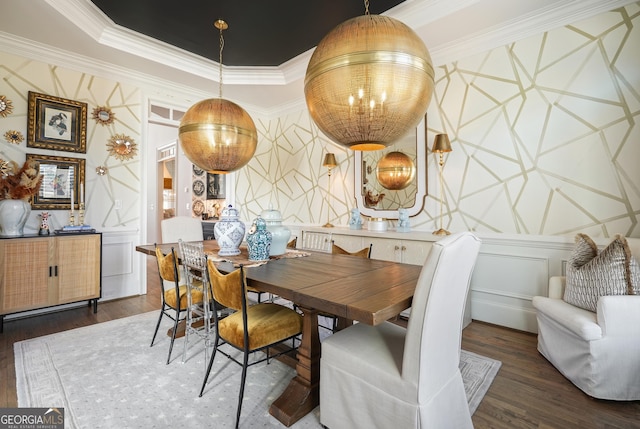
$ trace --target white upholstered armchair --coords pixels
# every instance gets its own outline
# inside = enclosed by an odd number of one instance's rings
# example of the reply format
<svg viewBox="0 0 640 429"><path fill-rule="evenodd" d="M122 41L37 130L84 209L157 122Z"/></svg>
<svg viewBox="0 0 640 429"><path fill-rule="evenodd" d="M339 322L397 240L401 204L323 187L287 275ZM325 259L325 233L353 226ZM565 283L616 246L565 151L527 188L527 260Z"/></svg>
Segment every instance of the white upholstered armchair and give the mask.
<svg viewBox="0 0 640 429"><path fill-rule="evenodd" d="M550 280L548 297L537 296L533 298L533 304L537 311L538 331L538 350L546 358L568 379L588 395L595 398L613 400L640 400L640 295L603 296L598 299L596 313L571 305L563 300L565 284L565 277L552 277ZM640 259L640 239L626 238L627 242L636 260Z"/></svg>
<svg viewBox="0 0 640 429"><path fill-rule="evenodd" d="M452 235L434 243L421 272L413 299L411 316L406 329L390 322L375 326L358 323L334 334L323 341L322 348L320 386L320 403L321 423L330 429L379 428L421 428L456 429L473 428L459 365L463 314L471 276L480 247L480 240L468 231Z"/></svg>

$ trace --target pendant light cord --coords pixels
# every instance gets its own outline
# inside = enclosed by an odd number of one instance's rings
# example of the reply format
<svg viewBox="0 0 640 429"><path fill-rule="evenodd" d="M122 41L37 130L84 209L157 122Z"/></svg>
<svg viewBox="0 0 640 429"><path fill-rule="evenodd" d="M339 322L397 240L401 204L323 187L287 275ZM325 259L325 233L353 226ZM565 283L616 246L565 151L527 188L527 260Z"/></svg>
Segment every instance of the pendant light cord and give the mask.
<svg viewBox="0 0 640 429"><path fill-rule="evenodd" d="M222 64L222 59L224 44L223 29L224 28L220 27L219 32L219 97L221 100L222 96L222 87L223 83L222 78L222 68L223 68Z"/></svg>
<svg viewBox="0 0 640 429"><path fill-rule="evenodd" d="M365 8L365 15L370 15L369 8L369 0L364 0Z"/></svg>

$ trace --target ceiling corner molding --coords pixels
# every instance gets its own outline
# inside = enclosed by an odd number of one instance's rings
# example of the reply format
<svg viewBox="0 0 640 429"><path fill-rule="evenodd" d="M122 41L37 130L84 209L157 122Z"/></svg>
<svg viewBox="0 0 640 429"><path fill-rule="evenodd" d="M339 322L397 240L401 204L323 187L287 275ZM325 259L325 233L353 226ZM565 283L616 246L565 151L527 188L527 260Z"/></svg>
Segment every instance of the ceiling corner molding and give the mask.
<svg viewBox="0 0 640 429"><path fill-rule="evenodd" d="M223 66L223 84L238 85L277 85L282 86L288 83L285 79L282 71L277 67L270 67L266 66L262 67L233 67ZM210 72L217 73L217 69L214 70L210 70ZM218 77L216 73L216 82Z"/></svg>
<svg viewBox="0 0 640 429"><path fill-rule="evenodd" d="M73 24L96 41L99 41L102 34L105 29L114 25L113 21L105 15L89 0L43 0L48 4L56 11L69 20Z"/></svg>
<svg viewBox="0 0 640 429"><path fill-rule="evenodd" d="M201 99L210 97L208 93L163 79L127 68L116 66L111 63L101 61L58 48L36 42L0 31L0 44L2 51L35 61L58 66L108 79L117 79L121 81L136 85L149 91L156 92L160 89L164 91L174 91L178 94L195 99Z"/></svg>
<svg viewBox="0 0 640 429"><path fill-rule="evenodd" d="M521 16L510 22L489 28L484 31L434 47L430 51L434 66L438 66L506 45L522 39L586 19L594 16L635 2L635 0L575 0L566 2L559 6L552 6L537 10L529 15Z"/></svg>
<svg viewBox="0 0 640 429"><path fill-rule="evenodd" d="M306 70L311 57L315 49L315 47L286 62L279 66L280 69L283 74L284 79L286 83L290 83L299 79L304 78L306 74Z"/></svg>
<svg viewBox="0 0 640 429"><path fill-rule="evenodd" d="M189 52L166 43L127 29L116 24L89 0L44 0L58 12L69 19L72 24L102 45L170 67L180 71L217 82L219 81L218 67L219 63ZM283 85L287 83L283 73L279 68L273 67L258 68L254 67L227 67L223 65L223 76L225 83L251 85Z"/></svg>
<svg viewBox="0 0 640 429"><path fill-rule="evenodd" d="M479 2L481 0L434 0L430 1L418 0L406 0L383 14L397 19L415 30L428 24Z"/></svg>

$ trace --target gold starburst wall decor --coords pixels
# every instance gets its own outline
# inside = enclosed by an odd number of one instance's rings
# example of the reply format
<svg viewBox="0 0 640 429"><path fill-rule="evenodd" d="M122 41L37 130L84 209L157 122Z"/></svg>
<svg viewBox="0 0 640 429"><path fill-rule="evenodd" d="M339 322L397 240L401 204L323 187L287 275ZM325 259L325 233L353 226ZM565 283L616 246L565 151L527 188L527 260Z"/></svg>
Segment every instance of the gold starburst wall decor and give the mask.
<svg viewBox="0 0 640 429"><path fill-rule="evenodd" d="M0 116L5 117L12 113L13 108L12 103L12 101L8 99L4 95L0 95Z"/></svg>
<svg viewBox="0 0 640 429"><path fill-rule="evenodd" d="M110 156L114 156L116 159L123 160L127 160L131 159L136 155L137 149L137 145L132 138L123 134L116 134L110 138L107 144L107 149Z"/></svg>
<svg viewBox="0 0 640 429"><path fill-rule="evenodd" d="M109 125L114 122L115 115L110 108L103 106L99 106L94 108L92 112L92 118L98 123L103 126Z"/></svg>
<svg viewBox="0 0 640 429"><path fill-rule="evenodd" d="M5 132L4 136L6 141L13 144L20 144L23 140L24 142L24 137L22 133L19 131L14 130L10 130L6 132Z"/></svg>

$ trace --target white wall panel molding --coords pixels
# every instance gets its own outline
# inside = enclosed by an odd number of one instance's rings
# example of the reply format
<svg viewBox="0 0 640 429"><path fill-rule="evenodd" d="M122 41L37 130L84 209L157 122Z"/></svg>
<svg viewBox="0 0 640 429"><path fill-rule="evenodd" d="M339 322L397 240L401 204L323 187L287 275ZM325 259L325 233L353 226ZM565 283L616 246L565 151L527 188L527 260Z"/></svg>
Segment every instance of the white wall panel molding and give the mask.
<svg viewBox="0 0 640 429"><path fill-rule="evenodd" d="M498 325L509 327L527 332L537 333L537 322L535 309L519 308L511 305L507 305L489 300L476 298L472 294L472 319L479 320Z"/></svg>
<svg viewBox="0 0 640 429"><path fill-rule="evenodd" d="M135 250L135 246L140 244L140 235L138 229L123 229L103 232L102 237L102 300L108 300L146 293L146 260Z"/></svg>

